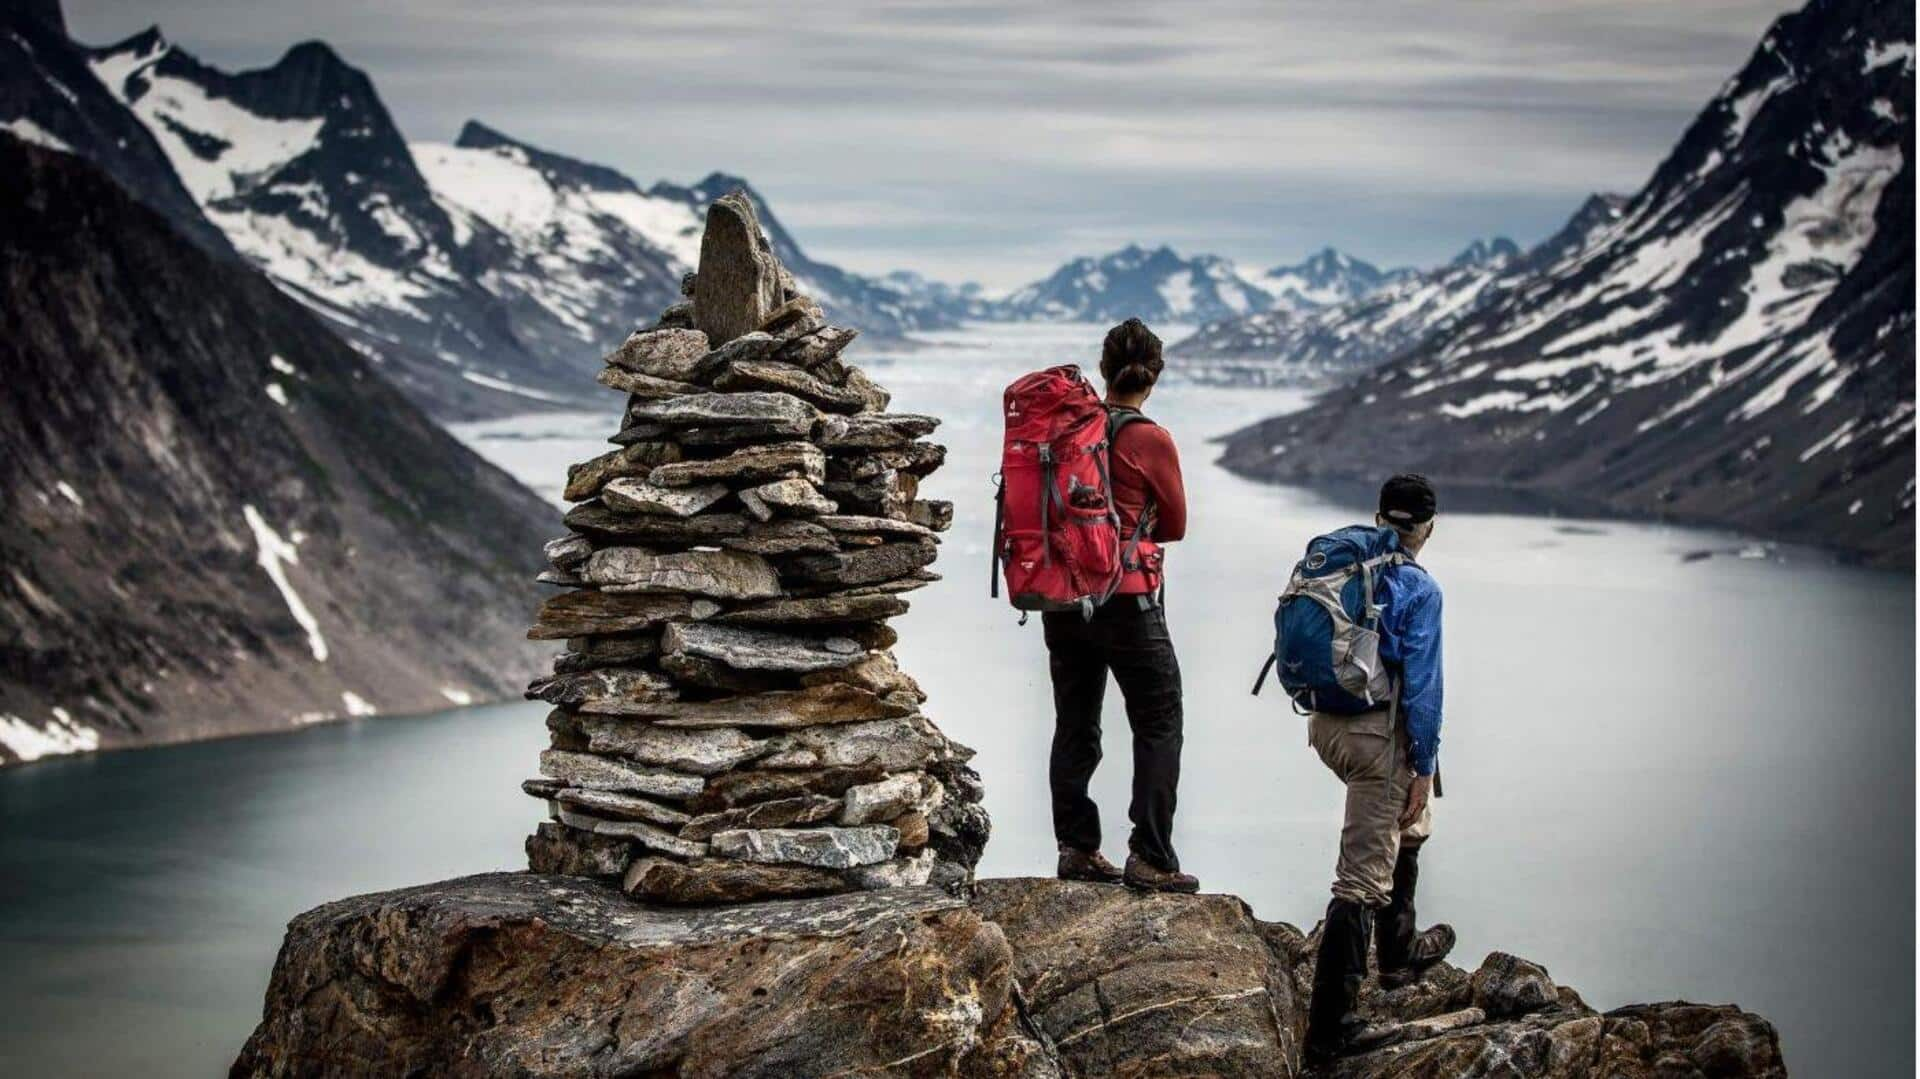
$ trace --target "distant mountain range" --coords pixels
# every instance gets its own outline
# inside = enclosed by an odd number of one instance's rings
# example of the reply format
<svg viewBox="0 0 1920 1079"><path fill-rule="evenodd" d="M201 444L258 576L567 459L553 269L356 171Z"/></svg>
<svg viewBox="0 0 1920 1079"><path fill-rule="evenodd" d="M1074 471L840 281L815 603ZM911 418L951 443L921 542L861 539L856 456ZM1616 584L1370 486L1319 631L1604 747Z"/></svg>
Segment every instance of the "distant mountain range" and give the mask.
<svg viewBox="0 0 1920 1079"><path fill-rule="evenodd" d="M1911 565L1914 539L1914 11L1910 5L1853 0L1817 0L1775 22L1748 62L1701 111L1645 186L1620 208L1588 204L1586 220L1466 313L1383 365L1328 393L1307 410L1252 426L1226 440L1223 464L1246 474L1298 483L1371 479L1400 468L1426 472L1447 486L1522 489L1595 509L1724 524L1851 550L1872 561Z"/></svg>
<svg viewBox="0 0 1920 1079"><path fill-rule="evenodd" d="M1516 280L1533 261L1507 239L1476 240L1446 264L1424 272L1405 268L1383 273L1369 264L1328 249L1299 266L1270 271L1266 279L1291 281L1283 295L1291 298L1266 310L1212 323L1173 345L1171 370L1180 378L1206 383L1236 385L1321 384L1380 364L1474 309L1506 281Z"/></svg>
<svg viewBox="0 0 1920 1079"><path fill-rule="evenodd" d="M0 767L55 754L293 728L333 716L426 711L504 695L537 671L537 655L522 638L523 615L536 601L532 566L518 560L546 537L549 507L453 439L302 306L220 247L218 234L189 235L82 158L0 134L0 321L0 366L7 374L0 400L0 649Z"/></svg>
<svg viewBox="0 0 1920 1079"><path fill-rule="evenodd" d="M1274 296L1239 275L1230 261L1206 254L1185 259L1165 245L1151 250L1132 245L1106 255L1073 259L1046 278L1017 290L987 310L988 317L1006 320L1085 321L1116 322L1132 316L1151 322L1197 323L1268 308Z"/></svg>
<svg viewBox="0 0 1920 1079"><path fill-rule="evenodd" d="M740 188L756 201L770 238L803 287L847 323L884 338L954 323L947 304L931 296L810 259L747 181L716 172L692 187L659 182L646 189L616 170L540 150L474 121L450 144L407 142L367 76L318 41L296 45L271 67L230 74L202 63L152 29L107 48L89 48L71 41L55 3L12 5L0 21L11 33L0 39L0 126L20 137L88 158L210 252L241 255L342 332L365 355L432 412L447 419L495 414L569 400L615 344L677 294L680 277L697 261L698 229L709 201Z"/></svg>

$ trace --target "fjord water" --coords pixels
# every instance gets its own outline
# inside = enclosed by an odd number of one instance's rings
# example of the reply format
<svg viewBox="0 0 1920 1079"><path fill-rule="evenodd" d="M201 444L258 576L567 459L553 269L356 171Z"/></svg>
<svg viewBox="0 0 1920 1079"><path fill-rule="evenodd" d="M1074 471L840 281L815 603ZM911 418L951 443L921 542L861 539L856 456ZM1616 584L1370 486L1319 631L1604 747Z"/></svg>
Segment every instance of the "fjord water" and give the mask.
<svg viewBox="0 0 1920 1079"><path fill-rule="evenodd" d="M1667 998L1740 1003L1779 1024L1789 1067L1803 1075L1911 1075L1913 1065L1914 577L1845 569L1812 552L1759 548L1734 535L1617 522L1448 514L1423 560L1445 587L1448 696L1442 758L1446 789L1422 866L1420 913L1459 928L1458 962L1471 966L1495 947L1536 959L1598 1007ZM254 1023L285 920L313 905L351 893L524 864L519 844L542 810L516 790L545 738L542 706L506 704L311 729L297 734L60 761L0 774L0 1073L198 1075L221 1072ZM1176 838L1185 864L1212 890L1242 894L1261 916L1311 926L1325 906L1339 818L1340 790L1306 746L1304 727L1278 695L1248 696L1287 570L1310 535L1365 516L1365 507L1239 479L1213 467L1207 438L1303 403L1299 392L1194 387L1169 382L1147 408L1180 442L1193 507L1190 537L1171 551L1168 613L1186 679L1187 740ZM1000 388L1027 368L1097 359L1098 326L995 326L935 335L933 348L866 360L902 409L943 415L949 461L924 492L959 507L937 567L947 579L914 595L897 652L931 695L929 711L949 734L977 748L995 825L983 875L1051 872L1045 762L1051 722L1040 630L985 594ZM463 427L464 439L552 498L569 463L599 452L618 419L615 413L531 417ZM1117 692L1108 700L1107 759L1095 784L1113 856L1124 852L1129 742Z"/></svg>

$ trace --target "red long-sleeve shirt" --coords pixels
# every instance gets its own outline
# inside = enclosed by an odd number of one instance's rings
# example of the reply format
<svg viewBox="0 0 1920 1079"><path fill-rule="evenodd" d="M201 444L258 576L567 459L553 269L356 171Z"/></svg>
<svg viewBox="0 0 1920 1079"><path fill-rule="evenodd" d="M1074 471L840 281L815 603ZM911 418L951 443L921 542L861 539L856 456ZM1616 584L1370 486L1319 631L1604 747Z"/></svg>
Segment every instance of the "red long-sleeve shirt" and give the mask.
<svg viewBox="0 0 1920 1079"><path fill-rule="evenodd" d="M1183 538L1187 527L1187 505L1177 448L1171 435L1161 426L1148 422L1130 422L1120 429L1111 452L1112 481L1123 541L1131 535L1149 500L1155 507L1154 522L1147 537L1154 544L1172 543ZM1126 574L1118 591L1122 594L1142 594L1152 591L1158 580L1149 581L1147 573L1136 571ZM1158 555L1148 548L1150 564L1157 565Z"/></svg>

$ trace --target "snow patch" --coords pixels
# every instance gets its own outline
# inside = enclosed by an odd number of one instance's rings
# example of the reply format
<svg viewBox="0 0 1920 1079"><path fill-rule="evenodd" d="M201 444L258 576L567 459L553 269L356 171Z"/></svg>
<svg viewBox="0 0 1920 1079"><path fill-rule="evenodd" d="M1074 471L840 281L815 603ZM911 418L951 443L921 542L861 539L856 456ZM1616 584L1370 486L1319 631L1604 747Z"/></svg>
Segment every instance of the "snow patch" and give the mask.
<svg viewBox="0 0 1920 1079"><path fill-rule="evenodd" d="M52 720L37 726L13 714L0 714L0 746L21 762L31 762L45 757L95 751L100 740L97 730L75 721L65 708L55 707Z"/></svg>
<svg viewBox="0 0 1920 1079"><path fill-rule="evenodd" d="M256 540L259 552L257 563L267 574L281 594L293 618L305 630L313 657L318 662L327 661L329 649L316 620L287 577L285 565L298 565L298 553L295 545L283 539L266 522L259 512L250 504L243 507L243 515Z"/></svg>
<svg viewBox="0 0 1920 1079"><path fill-rule="evenodd" d="M290 401L283 386L276 381L266 383L265 389L266 395L278 405L284 408L290 407Z"/></svg>
<svg viewBox="0 0 1920 1079"><path fill-rule="evenodd" d="M472 704L474 698L470 692L450 686L442 686L440 692L449 702L457 706L465 707Z"/></svg>
<svg viewBox="0 0 1920 1079"><path fill-rule="evenodd" d="M67 482L62 480L55 483L55 490L61 495L77 507L84 508L84 501L77 491Z"/></svg>
<svg viewBox="0 0 1920 1079"><path fill-rule="evenodd" d="M518 385L507 380L470 371L461 371L461 377L470 382L492 389L547 402L562 402L562 397Z"/></svg>
<svg viewBox="0 0 1920 1079"><path fill-rule="evenodd" d="M6 131L24 141L50 149L71 154L75 152L71 146L27 117L20 117L0 124L0 130Z"/></svg>
<svg viewBox="0 0 1920 1079"><path fill-rule="evenodd" d="M378 715L378 708L352 691L345 691L340 695L349 716L356 717L364 717Z"/></svg>

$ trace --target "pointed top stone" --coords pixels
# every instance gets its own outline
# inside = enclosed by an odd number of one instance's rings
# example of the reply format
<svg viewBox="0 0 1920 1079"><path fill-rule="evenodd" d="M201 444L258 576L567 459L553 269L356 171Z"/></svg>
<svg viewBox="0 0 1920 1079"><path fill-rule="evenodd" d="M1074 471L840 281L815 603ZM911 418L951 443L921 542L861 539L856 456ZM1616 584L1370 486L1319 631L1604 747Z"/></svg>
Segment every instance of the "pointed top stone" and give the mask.
<svg viewBox="0 0 1920 1079"><path fill-rule="evenodd" d="M699 266L694 282L694 318L696 328L706 333L712 348L759 328L783 300L780 265L762 229L752 203L741 191L718 197L708 208Z"/></svg>

